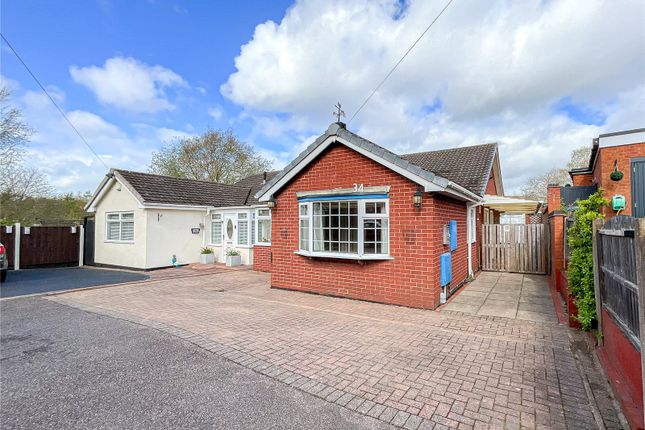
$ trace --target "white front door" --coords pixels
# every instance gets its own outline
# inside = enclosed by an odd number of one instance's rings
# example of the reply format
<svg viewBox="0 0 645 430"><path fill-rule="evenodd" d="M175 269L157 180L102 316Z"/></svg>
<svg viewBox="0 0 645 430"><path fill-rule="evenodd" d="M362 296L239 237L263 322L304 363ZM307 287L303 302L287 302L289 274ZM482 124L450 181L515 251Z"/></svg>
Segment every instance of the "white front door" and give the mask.
<svg viewBox="0 0 645 430"><path fill-rule="evenodd" d="M236 214L226 214L223 216L222 235L222 261L226 261L226 253L227 249L231 248L235 248L236 221Z"/></svg>

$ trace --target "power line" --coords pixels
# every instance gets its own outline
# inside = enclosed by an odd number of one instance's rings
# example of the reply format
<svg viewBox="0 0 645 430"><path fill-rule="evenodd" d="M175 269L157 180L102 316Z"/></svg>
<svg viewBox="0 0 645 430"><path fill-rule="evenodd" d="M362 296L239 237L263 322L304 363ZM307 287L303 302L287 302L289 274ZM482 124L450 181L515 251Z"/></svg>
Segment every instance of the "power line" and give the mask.
<svg viewBox="0 0 645 430"><path fill-rule="evenodd" d="M91 146L74 125L45 88L11 44L1 32L0 36L17 58L45 94L70 126L75 132L83 142L90 150L99 161L103 164L106 169L109 169L108 165L106 164L98 154Z"/></svg>
<svg viewBox="0 0 645 430"><path fill-rule="evenodd" d="M410 47L399 60L389 72L370 94L361 105L354 113L348 121L348 125L369 101L385 82L393 73L406 57L435 23L441 16L454 0L449 0L447 4L444 7Z"/></svg>

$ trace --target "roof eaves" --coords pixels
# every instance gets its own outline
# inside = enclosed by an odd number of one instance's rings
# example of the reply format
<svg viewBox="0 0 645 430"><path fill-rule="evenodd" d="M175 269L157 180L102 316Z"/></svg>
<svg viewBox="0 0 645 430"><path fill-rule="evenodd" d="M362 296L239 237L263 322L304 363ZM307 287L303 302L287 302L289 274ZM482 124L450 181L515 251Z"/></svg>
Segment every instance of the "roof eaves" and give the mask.
<svg viewBox="0 0 645 430"><path fill-rule="evenodd" d="M495 159L498 152L498 143L493 141L489 165L486 177L483 182L483 186L481 187L479 195L481 196L485 195L486 187L487 189L488 178L490 178L491 172L494 165Z"/></svg>

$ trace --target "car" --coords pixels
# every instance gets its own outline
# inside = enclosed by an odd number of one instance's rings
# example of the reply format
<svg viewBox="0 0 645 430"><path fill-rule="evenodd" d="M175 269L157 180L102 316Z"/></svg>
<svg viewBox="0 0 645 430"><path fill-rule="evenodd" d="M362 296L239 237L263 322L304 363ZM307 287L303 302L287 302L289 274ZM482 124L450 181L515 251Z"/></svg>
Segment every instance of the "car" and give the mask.
<svg viewBox="0 0 645 430"><path fill-rule="evenodd" d="M0 282L5 282L7 277L8 267L8 263L7 254L5 246L1 243L0 244Z"/></svg>

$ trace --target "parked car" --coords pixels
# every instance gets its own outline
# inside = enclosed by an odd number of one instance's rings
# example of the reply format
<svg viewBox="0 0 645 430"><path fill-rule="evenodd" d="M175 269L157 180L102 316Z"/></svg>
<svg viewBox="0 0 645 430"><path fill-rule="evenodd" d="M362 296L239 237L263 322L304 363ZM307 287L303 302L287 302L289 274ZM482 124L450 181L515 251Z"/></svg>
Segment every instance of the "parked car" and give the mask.
<svg viewBox="0 0 645 430"><path fill-rule="evenodd" d="M6 250L5 246L1 243L0 244L0 282L5 282L6 278L7 278L8 266L8 262Z"/></svg>

